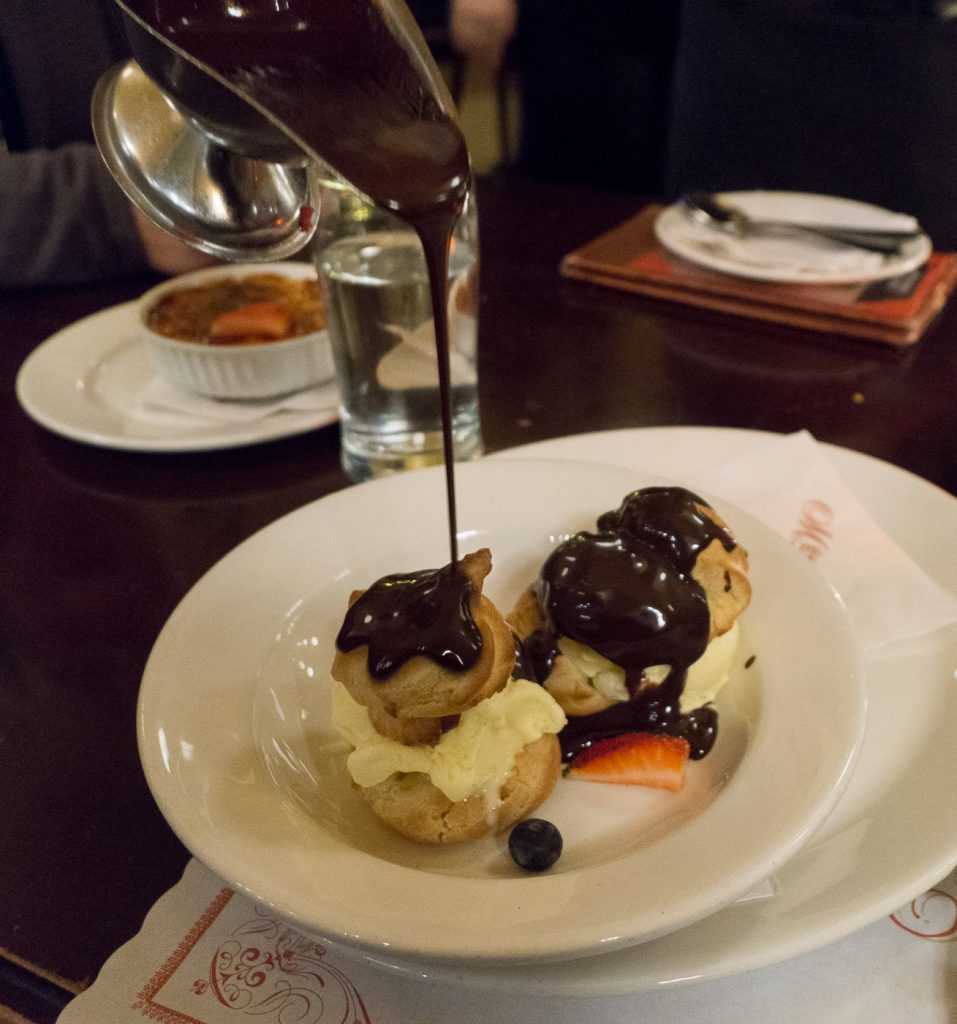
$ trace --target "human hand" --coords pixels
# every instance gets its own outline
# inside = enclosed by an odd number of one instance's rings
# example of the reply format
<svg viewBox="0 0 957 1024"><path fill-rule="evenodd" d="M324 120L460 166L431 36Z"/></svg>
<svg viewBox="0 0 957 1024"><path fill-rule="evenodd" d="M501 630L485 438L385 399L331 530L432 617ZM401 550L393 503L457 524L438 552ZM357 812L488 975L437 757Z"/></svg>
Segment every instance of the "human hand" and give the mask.
<svg viewBox="0 0 957 1024"><path fill-rule="evenodd" d="M493 71L501 66L507 44L514 34L517 23L517 0L451 0L449 22L452 44L458 52Z"/></svg>
<svg viewBox="0 0 957 1024"><path fill-rule="evenodd" d="M157 226L145 216L135 204L131 204L136 226L146 258L153 270L166 275L175 275L213 265L219 262L215 258L192 247Z"/></svg>

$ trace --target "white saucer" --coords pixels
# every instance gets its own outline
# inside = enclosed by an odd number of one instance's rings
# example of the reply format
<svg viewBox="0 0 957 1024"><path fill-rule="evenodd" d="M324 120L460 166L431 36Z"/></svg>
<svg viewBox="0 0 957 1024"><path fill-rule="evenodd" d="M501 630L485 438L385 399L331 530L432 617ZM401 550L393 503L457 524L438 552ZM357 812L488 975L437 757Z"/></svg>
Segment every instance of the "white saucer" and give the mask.
<svg viewBox="0 0 957 1024"><path fill-rule="evenodd" d="M896 646L882 657L864 660L869 702L864 743L856 772L838 806L815 838L774 876L780 891L770 899L737 903L696 924L634 948L560 964L452 972L435 967L426 978L496 993L573 997L632 993L730 976L774 964L833 942L892 912L942 879L957 863L957 692L953 681L957 654L957 627ZM957 499L921 479L887 463L847 450L826 445L829 458L882 528L939 583L957 592ZM553 440L509 450L501 457L575 459L603 462L676 477L694 487L695 473L740 456L771 435L743 430L687 427L611 431Z"/></svg>
<svg viewBox="0 0 957 1024"><path fill-rule="evenodd" d="M788 861L830 813L849 780L864 728L864 693L854 635L838 596L794 547L742 511L719 505L750 555L755 596L743 619L744 648L718 705L722 723L713 753L690 766L688 784L680 794L561 780L539 812L559 826L566 840L562 858L546 876L525 875L510 861L504 836L449 849L411 844L376 822L344 776L345 747L329 724L330 669L336 633L350 592L387 573L442 564L447 560L443 469L438 467L350 488L313 503L271 525L235 550L200 581L174 613L157 641L144 674L139 706L140 750L148 781L163 813L188 847L226 880L311 932L382 957L455 965L540 962L581 956L634 944L699 919L744 894ZM487 460L461 466L457 472L462 552L488 544L496 561L487 592L501 608L515 602L561 534L588 527L633 488L661 479L613 467L536 461Z"/></svg>
<svg viewBox="0 0 957 1024"><path fill-rule="evenodd" d="M40 425L70 439L100 447L148 452L183 452L232 448L293 436L336 422L338 413L335 385L329 384L329 400L323 408L307 411L286 410L251 421L237 422L195 418L147 416L138 407L138 400L154 376L148 355L137 336L135 301L97 312L62 329L36 348L21 366L16 383L17 396L25 412Z"/></svg>
<svg viewBox="0 0 957 1024"><path fill-rule="evenodd" d="M841 284L882 280L904 274L924 264L933 250L929 239L924 233L904 244L900 253L891 256L859 250L821 239L799 235L777 236L758 235L743 237L731 235L716 227L696 223L690 220L679 203L663 209L654 223L659 241L673 253L696 264L734 276L780 283ZM750 191L722 193L722 197L755 219L778 220L810 224L831 224L849 227L910 230L917 225L912 218L861 202L836 197L790 192Z"/></svg>

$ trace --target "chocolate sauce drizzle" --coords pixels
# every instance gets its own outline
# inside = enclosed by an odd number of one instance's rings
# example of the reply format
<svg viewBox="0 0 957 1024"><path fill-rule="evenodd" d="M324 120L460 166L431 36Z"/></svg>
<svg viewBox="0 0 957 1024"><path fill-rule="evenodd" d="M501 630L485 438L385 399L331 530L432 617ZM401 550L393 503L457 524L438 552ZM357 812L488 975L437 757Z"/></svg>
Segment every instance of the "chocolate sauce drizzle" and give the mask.
<svg viewBox="0 0 957 1024"><path fill-rule="evenodd" d="M710 507L704 500L689 490L678 487L647 487L628 494L618 509L604 513L598 520L598 530L617 530L628 534L658 551L681 572L690 576L698 556L712 541L718 540L729 553L737 544L730 533L701 510Z"/></svg>
<svg viewBox="0 0 957 1024"><path fill-rule="evenodd" d="M466 671L478 661L482 650L482 637L471 613L470 602L472 587L468 578L455 563L439 569L386 576L377 581L350 606L336 639L336 646L340 651L347 652L364 645L368 645L368 670L373 679L384 680L415 655L424 655L449 671Z"/></svg>
<svg viewBox="0 0 957 1024"><path fill-rule="evenodd" d="M689 743L691 759L697 760L709 753L717 737L718 713L712 706L706 705L686 713L679 712L679 696L663 695L659 691L653 696L615 704L605 710L589 716L569 717L567 724L559 735L563 761L569 762L583 749L600 740L631 732L652 732L684 737ZM665 690L672 689L663 683Z"/></svg>
<svg viewBox="0 0 957 1024"><path fill-rule="evenodd" d="M217 77L203 89L203 75L189 77L192 90L208 105L202 112L213 121L225 113L220 79L319 161L331 166L368 197L405 220L420 237L430 280L439 374L451 562L458 560L451 409L448 319L448 250L471 180L468 150L440 74L426 57L426 46L410 14L384 7L378 0L255 0L121 0L131 13ZM174 55L165 76L171 89L183 75L183 61ZM228 107L229 118L237 118L236 108Z"/></svg>
<svg viewBox="0 0 957 1024"><path fill-rule="evenodd" d="M280 125L305 151L332 166L368 196L407 221L422 240L431 286L439 370L451 562L446 568L382 578L350 607L336 644L343 651L367 644L370 675L381 680L414 655L423 654L452 671L463 671L478 660L482 639L468 608L469 582L459 568L452 440L447 307L448 246L470 185L469 158L462 133L429 67L416 56L407 27L373 0L286 0L282 6L261 0L197 4L194 0L125 0L127 9ZM708 610L702 589L689 576L697 553L716 535L729 550L734 541L692 507L701 499L679 490L654 488L629 495L619 509L600 517L598 534L582 534L561 545L544 567L537 590L553 632L531 643L533 671L540 672L554 657L555 631L589 645L624 668L634 697L613 715L587 717L592 729L608 726L619 732L651 727L713 735L716 722L677 714L677 704L687 667L703 652L708 640ZM642 669L663 662L675 667L655 701L644 700L638 690ZM589 740L576 725L567 741L586 745ZM175 84L175 55L169 84Z"/></svg>
<svg viewBox="0 0 957 1024"><path fill-rule="evenodd" d="M687 667L704 653L710 628L710 614L702 586L676 568L661 555L626 532L606 530L598 533L580 533L563 542L546 560L536 585L537 598L557 632L593 649L624 669L628 685L637 687L647 667L664 664Z"/></svg>

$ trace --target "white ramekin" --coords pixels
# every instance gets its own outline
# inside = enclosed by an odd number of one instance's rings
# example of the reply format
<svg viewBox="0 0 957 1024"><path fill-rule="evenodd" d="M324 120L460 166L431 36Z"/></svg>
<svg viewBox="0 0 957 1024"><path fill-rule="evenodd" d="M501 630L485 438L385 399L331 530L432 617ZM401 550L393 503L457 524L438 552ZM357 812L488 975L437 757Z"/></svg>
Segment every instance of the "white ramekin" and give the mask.
<svg viewBox="0 0 957 1024"><path fill-rule="evenodd" d="M147 291L139 300L138 321L142 336L155 370L174 385L202 395L223 399L263 399L299 391L330 379L335 373L327 330L323 330L285 340L237 346L218 346L177 340L156 333L148 327L148 314L159 299L169 292L202 284L221 278L233 278L265 273L278 274L298 279L315 278L316 272L309 263L277 262L214 267L178 276Z"/></svg>

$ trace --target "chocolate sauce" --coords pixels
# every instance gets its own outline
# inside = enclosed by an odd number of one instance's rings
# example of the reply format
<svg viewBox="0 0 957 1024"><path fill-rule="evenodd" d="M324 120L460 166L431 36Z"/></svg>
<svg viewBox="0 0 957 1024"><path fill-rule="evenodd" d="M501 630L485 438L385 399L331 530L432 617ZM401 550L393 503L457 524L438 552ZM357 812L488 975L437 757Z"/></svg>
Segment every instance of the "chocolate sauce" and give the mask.
<svg viewBox="0 0 957 1024"><path fill-rule="evenodd" d="M362 192L409 223L421 238L431 285L441 396L451 561L458 559L451 417L448 323L448 248L471 181L467 148L446 89L406 8L382 6L381 0L210 0L120 0L131 13L242 96L259 113L275 121L305 152L332 167ZM204 96L182 97L210 121L241 117L212 87ZM172 56L164 69L164 84L173 95L185 62ZM201 109L204 98L217 109Z"/></svg>
<svg viewBox="0 0 957 1024"><path fill-rule="evenodd" d="M710 508L705 501L692 492L680 487L648 487L628 494L617 509L603 514L598 520L599 530L615 530L627 533L658 551L683 573L690 575L699 554L716 538L727 551L731 551L736 543L729 531L701 511L702 507Z"/></svg>
<svg viewBox="0 0 957 1024"><path fill-rule="evenodd" d="M559 653L556 634L552 630L541 629L520 640L516 639L516 666L513 670L513 677L527 679L534 682L543 682L548 676ZM515 673L522 672L520 676Z"/></svg>
<svg viewBox="0 0 957 1024"><path fill-rule="evenodd" d="M513 631L512 635L515 645L515 660L512 671L512 678L525 680L538 683L541 678L535 667L526 642Z"/></svg>
<svg viewBox="0 0 957 1024"><path fill-rule="evenodd" d="M367 644L369 673L375 679L382 681L415 655L426 656L447 670L463 672L476 663L481 654L482 638L469 606L472 589L470 581L457 565L453 564L440 569L386 576L376 582L350 606L336 640L336 647L343 653Z"/></svg>
<svg viewBox="0 0 957 1024"><path fill-rule="evenodd" d="M580 533L563 542L545 562L536 585L537 596L555 632L590 647L625 670L627 683L637 685L647 667L665 664L685 669L700 657L707 646L710 628L710 614L703 588L656 551L623 532L604 531L597 533Z"/></svg>
<svg viewBox="0 0 957 1024"><path fill-rule="evenodd" d="M431 218L421 217L411 222L422 241L430 282L437 355L442 424L450 555L451 560L454 564L458 558L456 495L454 479L454 453L452 427L450 358L450 343L448 319L448 260L452 231L462 207L460 203L455 209L455 216L450 219L444 208Z"/></svg>
<svg viewBox="0 0 957 1024"><path fill-rule="evenodd" d="M713 707L706 705L685 714L680 713L677 700L657 696L652 699L617 703L603 711L589 716L571 717L559 735L563 761L569 762L583 749L600 740L632 732L654 732L677 736L688 739L691 759L700 759L710 752L717 737L718 713Z"/></svg>
<svg viewBox="0 0 957 1024"><path fill-rule="evenodd" d="M478 660L482 638L468 610L469 582L455 564L458 559L451 411L447 307L449 244L470 184L469 155L446 92L408 13L382 6L381 0L190 0L120 0L131 13L251 104L256 112L272 120L308 154L329 165L377 203L407 221L421 239L430 280L439 372L451 562L445 569L382 578L350 607L336 644L343 651L367 644L370 675L381 680L417 653L453 670L463 670ZM538 593L554 629L597 650L624 668L630 687L637 688L644 668L658 663L675 666L668 681L676 707L685 669L706 649L710 619L703 591L690 577L690 565L713 524L699 516L693 531L684 520L665 535L672 563L661 549L661 537L645 538L641 524L647 511L637 506L649 500L687 509L689 503L669 492L651 498L630 496L618 511L602 517L599 534L583 534L563 544L545 564ZM173 53L157 62L170 92L177 96L177 71L195 81L195 69ZM193 109L213 122L243 118L213 87L205 97L217 110ZM178 96L189 106L191 95Z"/></svg>

